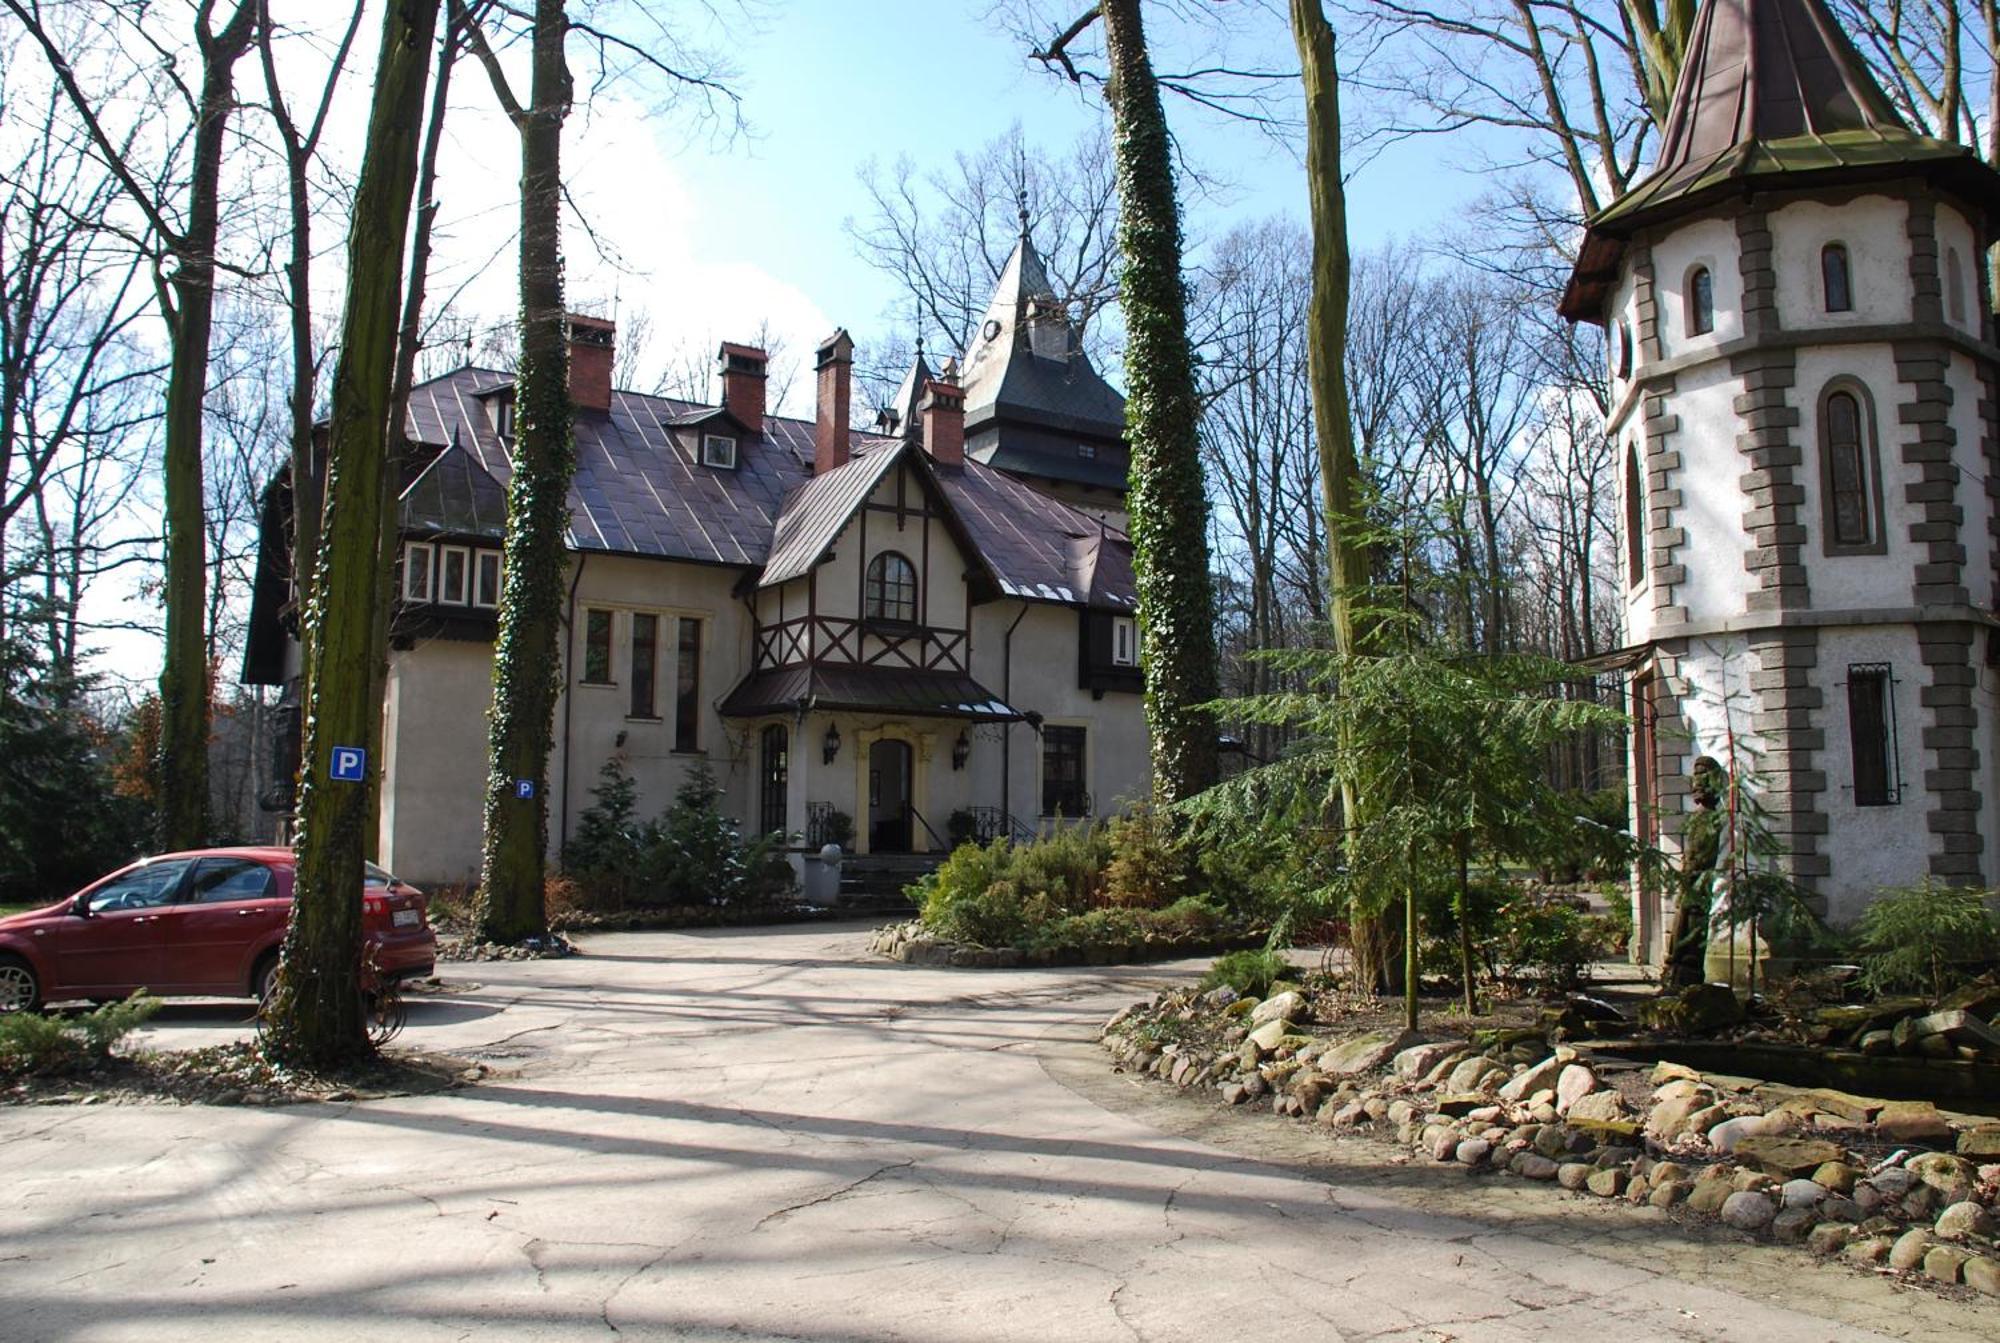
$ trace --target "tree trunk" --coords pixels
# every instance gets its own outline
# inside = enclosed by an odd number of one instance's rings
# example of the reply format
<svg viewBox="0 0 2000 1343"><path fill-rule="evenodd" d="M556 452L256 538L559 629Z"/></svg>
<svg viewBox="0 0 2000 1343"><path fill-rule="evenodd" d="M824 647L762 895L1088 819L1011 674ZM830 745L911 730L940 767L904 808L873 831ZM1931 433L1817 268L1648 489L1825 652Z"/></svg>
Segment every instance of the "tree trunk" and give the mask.
<svg viewBox="0 0 2000 1343"><path fill-rule="evenodd" d="M381 706L371 700L367 662L376 594L375 566L404 256L430 51L440 0L393 0L385 11L365 153L355 196L348 246L349 275L340 353L334 376L320 551L307 613L312 660L302 756L294 907L268 1038L274 1055L297 1066L335 1067L369 1052L360 992L361 901L367 792L364 782L333 779L335 750L363 745Z"/></svg>
<svg viewBox="0 0 2000 1343"><path fill-rule="evenodd" d="M186 227L174 243L173 310L169 316L171 352L163 432L165 559L165 639L160 679L161 725L157 770L161 840L168 849L194 848L206 840L211 677L206 652L206 545L203 474L204 405L213 308L221 165L227 119L234 106L233 65L247 48L254 26L254 7L245 3L219 33L203 39L202 87L197 109Z"/></svg>
<svg viewBox="0 0 2000 1343"><path fill-rule="evenodd" d="M432 235L438 208L436 197L437 161L460 34L453 23L440 43L436 82L433 89L417 183L417 216L411 244L407 287L404 296L388 422L389 460L382 482L383 498L377 559L377 603L369 653L371 703L385 704L391 626L395 610L397 565L401 540L399 517L400 484L410 450L407 415L418 351ZM380 825L383 771L375 770L368 775L367 857L380 860ZM370 724L369 747L372 758L383 759L383 716L379 712Z"/></svg>
<svg viewBox="0 0 2000 1343"><path fill-rule="evenodd" d="M1471 919L1471 899L1469 883L1469 858L1467 845L1461 843L1458 850L1457 915L1464 1009L1469 1019L1477 1013Z"/></svg>
<svg viewBox="0 0 2000 1343"><path fill-rule="evenodd" d="M1364 536L1363 477L1354 442L1346 368L1351 263L1342 176L1341 123L1336 45L1319 0L1290 0L1291 20L1304 83L1307 131L1307 178L1313 247L1312 280L1307 326L1314 425L1325 520L1331 617L1336 651L1345 657L1360 653L1355 616L1356 601L1363 598L1372 572L1372 554ZM1393 981L1394 942L1390 930L1370 927L1375 917L1350 908L1350 944L1356 983L1383 992ZM1341 789L1344 827L1352 834L1366 802L1344 781Z"/></svg>
<svg viewBox="0 0 2000 1343"><path fill-rule="evenodd" d="M496 646L479 922L482 937L513 944L546 931L543 889L547 835L546 783L562 664L560 643L568 492L575 467L560 240L560 142L571 91L562 49L567 26L563 0L536 0L531 99L517 119L522 141L520 252L521 352L516 374L518 440L509 487L505 570Z"/></svg>

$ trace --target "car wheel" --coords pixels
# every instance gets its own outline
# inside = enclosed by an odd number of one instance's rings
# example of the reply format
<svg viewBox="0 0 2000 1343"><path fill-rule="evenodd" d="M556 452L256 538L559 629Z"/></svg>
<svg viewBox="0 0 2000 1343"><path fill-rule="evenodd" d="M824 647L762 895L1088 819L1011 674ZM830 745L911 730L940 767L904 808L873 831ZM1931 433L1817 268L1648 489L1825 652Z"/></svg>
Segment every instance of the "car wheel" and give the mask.
<svg viewBox="0 0 2000 1343"><path fill-rule="evenodd" d="M0 957L0 1013L34 1011L42 1005L39 980L32 967L23 960L11 957Z"/></svg>
<svg viewBox="0 0 2000 1343"><path fill-rule="evenodd" d="M255 995L261 1005L268 1006L276 993L280 961L278 954L274 952L268 954L261 960L253 977Z"/></svg>

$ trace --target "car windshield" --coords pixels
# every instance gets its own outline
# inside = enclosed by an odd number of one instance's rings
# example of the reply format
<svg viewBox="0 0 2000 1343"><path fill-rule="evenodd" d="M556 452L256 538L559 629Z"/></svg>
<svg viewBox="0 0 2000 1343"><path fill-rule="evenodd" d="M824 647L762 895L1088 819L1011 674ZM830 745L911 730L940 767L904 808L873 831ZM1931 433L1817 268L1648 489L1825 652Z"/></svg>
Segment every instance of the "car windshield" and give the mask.
<svg viewBox="0 0 2000 1343"><path fill-rule="evenodd" d="M385 886L394 884L396 879L390 873L372 862L364 863L365 870L364 885L369 886Z"/></svg>

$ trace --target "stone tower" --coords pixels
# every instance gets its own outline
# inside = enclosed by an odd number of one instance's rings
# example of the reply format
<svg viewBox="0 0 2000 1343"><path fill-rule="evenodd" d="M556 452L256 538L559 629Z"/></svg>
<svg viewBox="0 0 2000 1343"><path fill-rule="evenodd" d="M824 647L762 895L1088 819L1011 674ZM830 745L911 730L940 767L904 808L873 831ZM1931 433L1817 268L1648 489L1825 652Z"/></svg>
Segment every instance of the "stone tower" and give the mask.
<svg viewBox="0 0 2000 1343"><path fill-rule="evenodd" d="M1634 829L1676 849L1698 757L1754 763L1792 872L1835 924L1851 921L1879 889L1926 879L1983 884L2000 878L1994 771L1996 697L1996 379L2000 379L1985 258L2000 209L2000 177L1966 148L1917 135L1902 122L1821 0L1707 0L1699 13L1655 168L1625 196L1591 221L1561 312L1607 328L1612 394L1607 429L1620 463L1621 575L1635 718L1631 771ZM1638 892L1639 949L1658 959L1672 895Z"/></svg>

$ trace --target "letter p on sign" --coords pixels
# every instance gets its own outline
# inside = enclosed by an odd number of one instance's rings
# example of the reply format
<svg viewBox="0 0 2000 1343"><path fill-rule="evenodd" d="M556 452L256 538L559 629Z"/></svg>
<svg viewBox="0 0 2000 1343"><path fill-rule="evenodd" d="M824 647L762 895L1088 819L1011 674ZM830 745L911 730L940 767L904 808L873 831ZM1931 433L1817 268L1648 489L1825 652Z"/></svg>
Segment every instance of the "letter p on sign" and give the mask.
<svg viewBox="0 0 2000 1343"><path fill-rule="evenodd" d="M337 746L332 749L329 773L331 780L345 782L362 782L365 776L366 754L365 748Z"/></svg>

